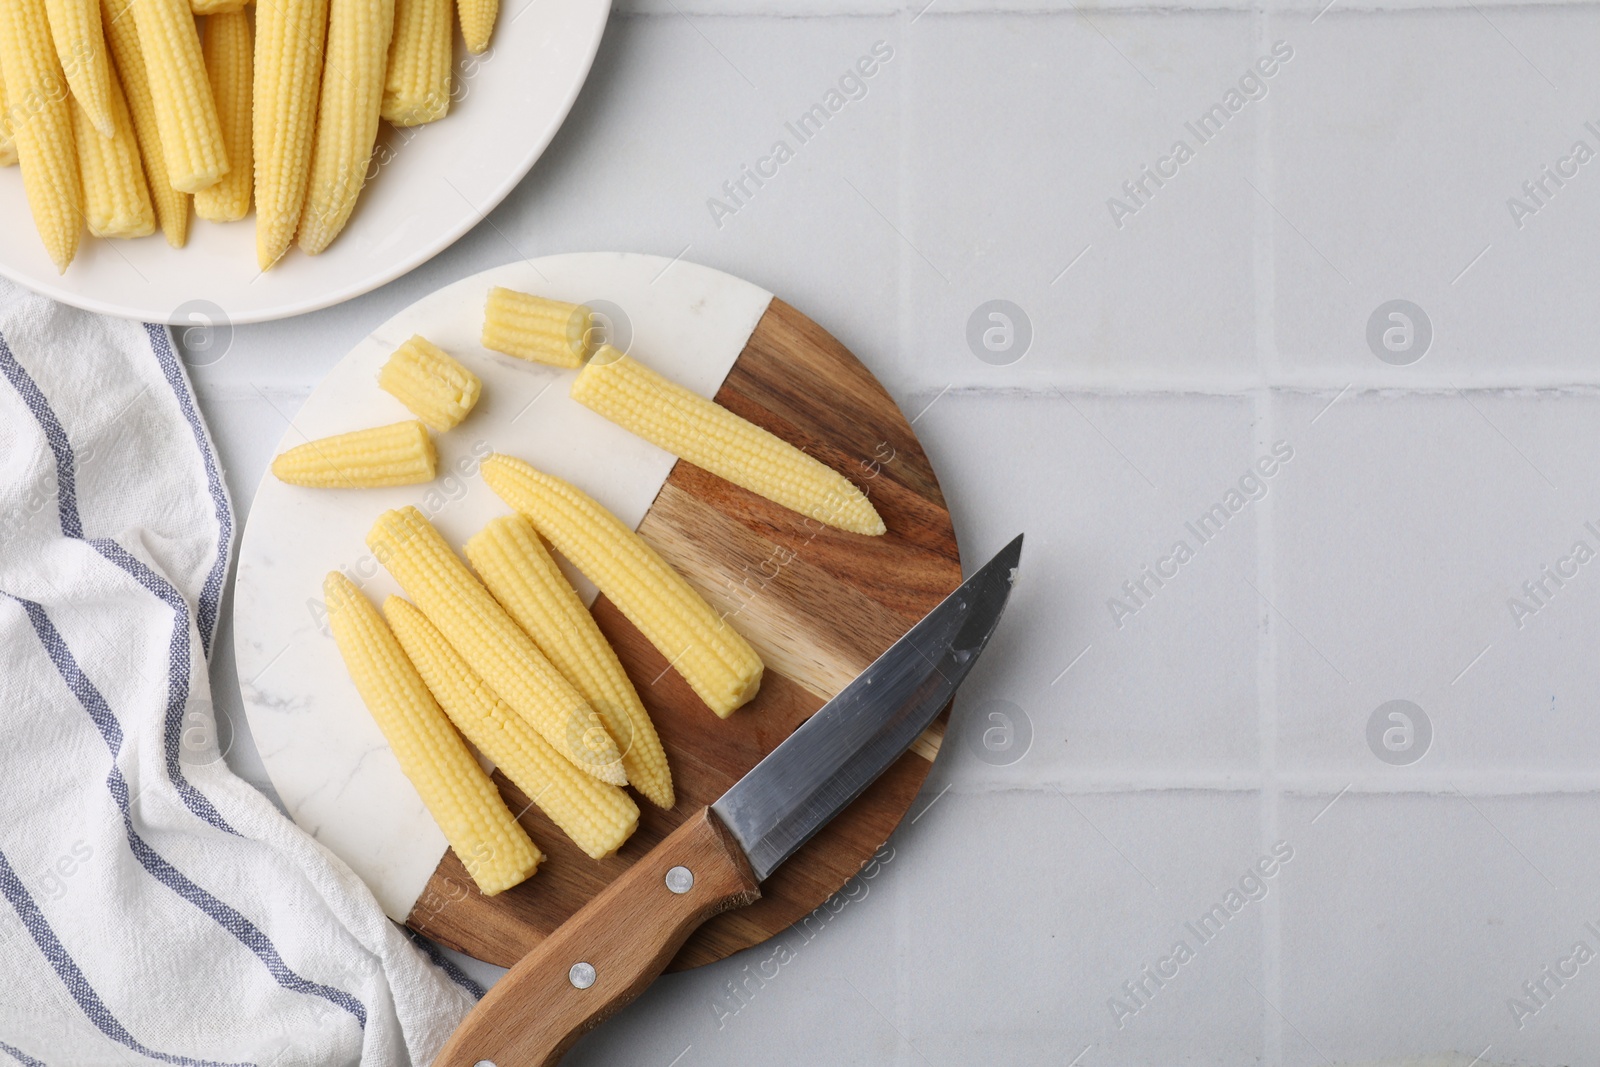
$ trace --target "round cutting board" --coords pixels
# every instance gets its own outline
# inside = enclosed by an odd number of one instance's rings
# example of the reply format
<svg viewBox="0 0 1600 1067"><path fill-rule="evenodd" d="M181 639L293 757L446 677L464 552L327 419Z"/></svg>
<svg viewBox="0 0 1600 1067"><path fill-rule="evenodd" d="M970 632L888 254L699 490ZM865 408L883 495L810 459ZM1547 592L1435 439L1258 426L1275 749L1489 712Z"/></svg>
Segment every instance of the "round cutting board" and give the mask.
<svg viewBox="0 0 1600 1067"><path fill-rule="evenodd" d="M549 257L501 267L456 283L398 315L351 352L308 400L281 445L407 416L372 380L390 350L419 332L454 354L484 379L483 401L463 425L440 437L441 479L432 485L368 491L318 491L263 480L243 538L235 600L236 647L247 714L269 774L293 817L363 877L390 915L426 935L483 960L509 967L682 821L715 799L961 582L957 544L936 478L905 417L861 363L813 321L764 290L707 268L647 256L602 254ZM380 510L416 503L456 546L505 509L475 473L489 451L507 452L578 483L635 528L753 643L768 667L759 696L727 720L718 720L606 597L591 604L657 726L672 766L678 803L670 812L641 801L640 828L616 856L597 863L581 853L510 782L494 774L503 796L548 858L531 881L495 897L482 897L422 807L349 682L318 609L322 575L344 569L376 602L398 589L364 551L364 533ZM889 530L872 539L825 528L660 452L579 406L566 395L572 374L491 354L476 342L484 295L495 284L589 304L604 314L614 340L648 363L816 456L866 488ZM764 940L818 907L862 867L898 824L925 779L944 733L942 720L855 802L765 882L760 903L712 919L682 948L674 967L707 963Z"/></svg>

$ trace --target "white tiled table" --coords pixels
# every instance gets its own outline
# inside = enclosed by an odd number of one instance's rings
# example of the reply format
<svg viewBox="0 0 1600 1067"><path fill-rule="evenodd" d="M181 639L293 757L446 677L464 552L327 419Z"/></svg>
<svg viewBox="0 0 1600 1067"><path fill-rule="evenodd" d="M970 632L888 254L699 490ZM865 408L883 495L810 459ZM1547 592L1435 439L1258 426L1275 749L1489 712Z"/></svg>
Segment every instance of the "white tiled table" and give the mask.
<svg viewBox="0 0 1600 1067"><path fill-rule="evenodd" d="M952 739L886 861L809 938L792 931L777 976L755 981L769 948L662 981L573 1055L580 1064L852 1063L1343 1064L1415 1055L1442 1064L1591 1062L1600 1043L1600 961L1558 984L1542 976L1600 927L1600 558L1518 620L1507 603L1600 527L1600 158L1584 164L1518 225L1506 201L1583 141L1600 153L1600 10L1594 6L1308 6L990 10L973 3L742 6L715 0L644 0L616 14L574 115L527 181L468 238L403 280L335 310L236 332L226 358L193 371L242 517L286 421L329 365L391 313L455 278L516 257L598 248L682 255L768 286L833 331L874 369L910 415L941 475L970 564L1025 529L1025 576L1001 635L962 694ZM894 51L865 89L720 225L707 204L881 40ZM970 313L995 297L1024 308L1034 335L1026 357L1005 366L979 360L965 340ZM1434 339L1420 363L1391 366L1368 349L1368 316L1393 298L1424 308ZM1368 718L1392 699L1413 700L1432 725L1431 749L1410 766L1383 762L1368 744ZM1188 129L1281 40L1294 52L1202 146ZM1186 530L1280 442L1293 452L1205 544ZM1192 157L1118 224L1106 202L1184 138ZM1032 733L1020 759L977 758L994 700ZM1121 590L1183 539L1195 553L1137 604ZM1244 880L1238 913L1204 942L1189 928ZM220 710L240 719L228 635L214 670ZM239 722L231 764L267 787ZM1279 841L1293 856L1258 881L1250 873ZM1191 952L1159 986L1150 979L1182 939Z"/></svg>

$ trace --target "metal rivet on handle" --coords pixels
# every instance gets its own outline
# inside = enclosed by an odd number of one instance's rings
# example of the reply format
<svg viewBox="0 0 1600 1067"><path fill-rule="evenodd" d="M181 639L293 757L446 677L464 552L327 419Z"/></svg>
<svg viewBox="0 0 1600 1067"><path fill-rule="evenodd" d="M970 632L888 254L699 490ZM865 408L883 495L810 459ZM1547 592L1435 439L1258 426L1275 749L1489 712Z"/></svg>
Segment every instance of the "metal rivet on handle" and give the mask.
<svg viewBox="0 0 1600 1067"><path fill-rule="evenodd" d="M477 1061L474 1065L474 1067L498 1067L492 1060L485 1059Z"/></svg>
<svg viewBox="0 0 1600 1067"><path fill-rule="evenodd" d="M675 866L666 873L665 883L671 892L681 895L690 891L694 883L694 875L689 869L683 866Z"/></svg>
<svg viewBox="0 0 1600 1067"><path fill-rule="evenodd" d="M593 985L597 976L595 968L589 962L577 962L569 969L569 982L577 989L587 989Z"/></svg>

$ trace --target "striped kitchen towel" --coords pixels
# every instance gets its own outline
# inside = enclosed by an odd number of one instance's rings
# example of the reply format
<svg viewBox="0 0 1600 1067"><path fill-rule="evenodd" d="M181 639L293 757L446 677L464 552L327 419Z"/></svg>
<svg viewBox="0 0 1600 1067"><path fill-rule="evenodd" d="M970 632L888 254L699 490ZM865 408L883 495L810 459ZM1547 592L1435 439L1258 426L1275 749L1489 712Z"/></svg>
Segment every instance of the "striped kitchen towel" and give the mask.
<svg viewBox="0 0 1600 1067"><path fill-rule="evenodd" d="M364 884L220 760L207 673L236 530L216 455L166 328L113 320L65 308L0 281L0 880L0 1063L78 1067L151 1062L186 1065L425 1065L481 992L460 972L447 973L388 919Z"/></svg>

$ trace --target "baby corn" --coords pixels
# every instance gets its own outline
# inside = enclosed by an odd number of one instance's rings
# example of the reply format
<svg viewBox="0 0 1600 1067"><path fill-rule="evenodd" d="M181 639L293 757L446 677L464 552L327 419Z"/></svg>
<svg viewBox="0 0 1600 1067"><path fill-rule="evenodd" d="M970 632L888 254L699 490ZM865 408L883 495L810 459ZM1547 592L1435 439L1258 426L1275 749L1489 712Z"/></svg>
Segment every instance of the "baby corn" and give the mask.
<svg viewBox="0 0 1600 1067"><path fill-rule="evenodd" d="M181 192L193 193L215 184L229 169L228 155L224 145L220 122L207 78L196 24L187 0L136 0L133 6L139 40L145 56L170 183Z"/></svg>
<svg viewBox="0 0 1600 1067"><path fill-rule="evenodd" d="M586 306L551 300L495 286L490 291L486 302L482 341L486 348L516 357L570 369L580 367L592 352L592 314Z"/></svg>
<svg viewBox="0 0 1600 1067"><path fill-rule="evenodd" d="M203 44L203 55L228 158L229 171L219 182L195 195L195 211L201 218L221 222L238 221L249 213L254 175L252 115L253 67L253 45L250 17L241 9L209 15L206 20Z"/></svg>
<svg viewBox="0 0 1600 1067"><path fill-rule="evenodd" d="M168 244L175 249L186 245L189 223L189 195L176 190L169 181L152 91L147 75L130 0L103 0L102 11L105 34L137 138L157 222Z"/></svg>
<svg viewBox="0 0 1600 1067"><path fill-rule="evenodd" d="M384 602L384 614L408 656L446 714L462 733L588 855L598 860L614 853L630 836L638 824L639 808L620 787L600 782L579 771L503 701L476 674L421 611L407 601L391 596Z"/></svg>
<svg viewBox="0 0 1600 1067"><path fill-rule="evenodd" d="M769 500L833 527L866 535L883 535L885 525L861 489L821 462L721 406L665 378L610 346L604 346L574 380L569 393L574 399L635 434L684 459Z"/></svg>
<svg viewBox="0 0 1600 1067"><path fill-rule="evenodd" d="M409 507L383 513L369 532L367 545L409 596L491 688L579 770L618 786L626 782L618 748L589 704L551 664L466 567L417 509Z"/></svg>
<svg viewBox="0 0 1600 1067"><path fill-rule="evenodd" d="M380 370L378 381L379 386L400 400L410 411L436 431L443 432L459 424L473 408L481 393L481 381L460 363L418 334L398 347Z"/></svg>
<svg viewBox="0 0 1600 1067"><path fill-rule="evenodd" d="M145 236L155 232L155 217L130 116L119 86L113 84L111 88L114 135L102 137L92 123L85 109L74 100L73 109L77 144L79 149L86 219L90 232L99 237L132 238Z"/></svg>
<svg viewBox="0 0 1600 1067"><path fill-rule="evenodd" d="M273 474L285 483L318 488L388 487L429 482L435 477L437 465L436 451L426 427L419 421L405 421L390 425L356 431L311 441L291 449L275 458L272 464Z"/></svg>
<svg viewBox="0 0 1600 1067"><path fill-rule="evenodd" d="M274 0L258 5L254 62L253 125L257 254L261 270L270 269L286 252L298 229L309 178L328 13L328 0Z"/></svg>
<svg viewBox="0 0 1600 1067"><path fill-rule="evenodd" d="M629 783L659 807L671 809L675 802L670 770L657 732L616 655L578 595L557 566L529 521L518 514L495 519L464 545L468 560L496 599L558 669L593 706L623 750L623 764Z"/></svg>
<svg viewBox="0 0 1600 1067"><path fill-rule="evenodd" d="M245 5L245 0L190 0L190 9L197 16L208 15L229 14L243 12Z"/></svg>
<svg viewBox="0 0 1600 1067"><path fill-rule="evenodd" d="M397 127L414 126L441 119L448 113L451 100L453 30L449 0L396 0L394 32L388 60L382 104L382 117Z"/></svg>
<svg viewBox="0 0 1600 1067"><path fill-rule="evenodd" d="M7 101L4 82L3 73L0 73L0 166L9 166L17 164L17 156L14 141L10 132Z"/></svg>
<svg viewBox="0 0 1600 1067"><path fill-rule="evenodd" d="M400 766L483 894L493 895L515 886L534 874L543 857L516 820L447 717L443 713L383 619L355 586L339 572L330 572L323 586L330 626L344 662L362 698L389 743Z"/></svg>
<svg viewBox="0 0 1600 1067"><path fill-rule="evenodd" d="M526 516L551 543L606 594L681 675L715 714L724 718L751 699L759 689L764 666L756 653L654 549L601 505L569 483L538 471L523 461L495 453L480 467L486 483L514 509Z"/></svg>
<svg viewBox="0 0 1600 1067"><path fill-rule="evenodd" d="M499 0L457 0L458 15L463 36L468 51L476 55L487 50L498 12Z"/></svg>
<svg viewBox="0 0 1600 1067"><path fill-rule="evenodd" d="M300 224L298 242L304 252L314 255L324 251L346 225L365 182L377 134L385 81L385 67L394 25L395 0L332 0L318 121L308 196Z"/></svg>
<svg viewBox="0 0 1600 1067"><path fill-rule="evenodd" d="M82 192L68 95L64 77L53 49L44 0L3 0L0 4L0 67L7 85L9 123L21 166L24 188L36 228L52 261L63 273L76 255L82 231Z"/></svg>
<svg viewBox="0 0 1600 1067"><path fill-rule="evenodd" d="M73 96L83 109L93 128L107 138L115 136L113 109L110 94L112 75L102 28L99 0L45 0L51 34L57 54Z"/></svg>

